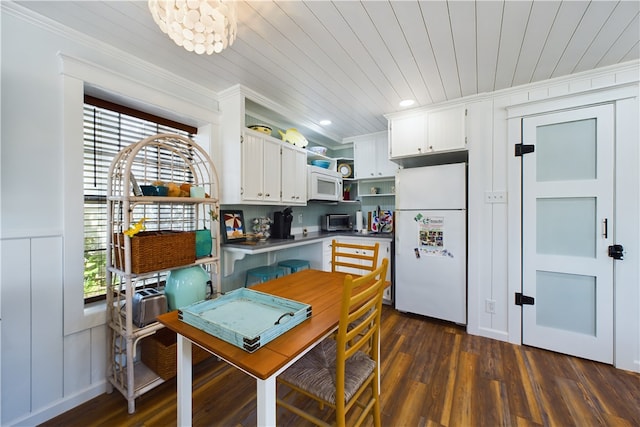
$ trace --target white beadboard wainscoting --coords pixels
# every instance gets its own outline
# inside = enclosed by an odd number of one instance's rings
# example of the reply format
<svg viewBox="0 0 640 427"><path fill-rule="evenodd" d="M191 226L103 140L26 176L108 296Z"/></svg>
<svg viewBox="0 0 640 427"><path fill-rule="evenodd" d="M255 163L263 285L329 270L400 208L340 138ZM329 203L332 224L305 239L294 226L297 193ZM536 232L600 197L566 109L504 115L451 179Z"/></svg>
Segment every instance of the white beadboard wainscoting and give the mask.
<svg viewBox="0 0 640 427"><path fill-rule="evenodd" d="M61 235L2 239L0 248L2 271L2 389L3 425L9 420L17 424L33 424L56 415L63 409L70 408L105 391L105 365L106 345L105 326L102 325L67 336L63 335L63 239ZM39 416L30 418L35 412Z"/></svg>

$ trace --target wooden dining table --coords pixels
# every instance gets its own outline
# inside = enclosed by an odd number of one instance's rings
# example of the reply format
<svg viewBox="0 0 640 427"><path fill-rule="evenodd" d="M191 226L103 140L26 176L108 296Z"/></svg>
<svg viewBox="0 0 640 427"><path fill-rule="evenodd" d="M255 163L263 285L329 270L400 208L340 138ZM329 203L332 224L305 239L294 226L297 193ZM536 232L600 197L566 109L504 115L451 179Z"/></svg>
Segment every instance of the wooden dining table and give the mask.
<svg viewBox="0 0 640 427"><path fill-rule="evenodd" d="M189 426L192 422L192 342L254 378L257 382L257 426L276 426L276 377L316 345L335 331L338 326L345 273L304 270L274 280L253 286L252 289L311 305L313 315L298 325L251 353L190 325L178 319L178 312L174 311L162 315L157 318L163 325L177 333L177 390L178 426Z"/></svg>

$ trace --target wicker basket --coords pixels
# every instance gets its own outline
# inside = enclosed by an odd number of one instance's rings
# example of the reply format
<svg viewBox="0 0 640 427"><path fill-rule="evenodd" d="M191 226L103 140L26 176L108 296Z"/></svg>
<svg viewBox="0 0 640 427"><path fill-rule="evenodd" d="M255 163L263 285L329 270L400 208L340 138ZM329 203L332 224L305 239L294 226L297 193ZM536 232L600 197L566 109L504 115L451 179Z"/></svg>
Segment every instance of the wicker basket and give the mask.
<svg viewBox="0 0 640 427"><path fill-rule="evenodd" d="M173 378L177 372L177 342L176 333L166 328L158 330L154 335L141 340L141 359L144 364L166 380ZM192 345L192 360L194 365L214 355L196 345Z"/></svg>
<svg viewBox="0 0 640 427"><path fill-rule="evenodd" d="M187 265L194 263L196 259L195 252L195 231L170 231L146 231L138 233L131 238L131 273L138 274ZM124 270L124 234L115 234L114 239L114 265L119 269Z"/></svg>

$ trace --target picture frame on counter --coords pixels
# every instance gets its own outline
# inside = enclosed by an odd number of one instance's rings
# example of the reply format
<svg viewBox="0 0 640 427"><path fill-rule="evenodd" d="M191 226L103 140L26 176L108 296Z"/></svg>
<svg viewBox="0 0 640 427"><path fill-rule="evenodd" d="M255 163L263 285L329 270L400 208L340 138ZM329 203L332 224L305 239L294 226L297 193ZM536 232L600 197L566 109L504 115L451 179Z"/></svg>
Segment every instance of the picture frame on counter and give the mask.
<svg viewBox="0 0 640 427"><path fill-rule="evenodd" d="M246 229L243 212L242 210L221 210L220 213L222 219L221 224L221 234L222 234L224 243L231 243L242 242L246 240Z"/></svg>

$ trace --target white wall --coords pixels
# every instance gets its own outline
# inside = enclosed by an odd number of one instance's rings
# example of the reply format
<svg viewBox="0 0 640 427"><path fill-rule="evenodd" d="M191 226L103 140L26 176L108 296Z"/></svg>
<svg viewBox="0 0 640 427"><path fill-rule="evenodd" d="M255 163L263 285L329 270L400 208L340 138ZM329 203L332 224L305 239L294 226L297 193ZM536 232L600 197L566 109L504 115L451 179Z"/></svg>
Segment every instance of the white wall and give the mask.
<svg viewBox="0 0 640 427"><path fill-rule="evenodd" d="M616 123L615 222L616 243L624 244L626 251L624 261L616 261L614 271L615 276L614 305L615 315L614 364L617 368L640 372L640 252L638 246L640 239L640 191L639 104L638 97L640 70L638 60L629 63L510 89L416 109L428 110L458 103L464 103L468 111L466 122L469 157L468 214L468 333L521 344L521 308L514 303L514 294L521 291L520 266L521 255L520 228L521 217L519 188L520 184L519 159L514 156L514 145L520 141L519 129L509 129L509 122L519 125L519 117L601 103L615 104ZM505 192L506 203L487 203L484 196L488 192ZM487 300L495 301L495 313L488 313L484 307Z"/></svg>
<svg viewBox="0 0 640 427"><path fill-rule="evenodd" d="M215 93L130 57L100 42L63 29L41 17L35 17L15 4L2 2L1 25L2 82L0 195L1 335L1 425L33 425L48 419L105 391L106 339L104 306L85 307L83 300L82 187L82 106L85 87L97 88L149 108L192 120L189 124L197 126L205 132L197 137L210 153L218 131L219 116Z"/></svg>
<svg viewBox="0 0 640 427"><path fill-rule="evenodd" d="M521 290L520 267L520 182L519 159L514 156L514 145L520 141L519 122L521 117L583 106L610 103L615 106L616 118L615 226L616 242L625 245L625 260L615 262L614 317L615 332L614 347L614 365L618 368L640 372L640 253L638 246L640 231L640 173L638 82L640 78L638 61L626 64L482 96L468 99L469 190L469 333L521 343L521 309L514 304L514 295ZM505 192L507 203L484 203L484 193L491 192ZM487 314L484 307L486 298L496 301L496 314Z"/></svg>
<svg viewBox="0 0 640 427"><path fill-rule="evenodd" d="M82 298L82 233L78 220L82 207L82 194L78 189L79 109L83 87L87 84L128 96L144 103L188 117L210 133L202 139L212 144L219 135L216 95L203 88L199 88L80 34L64 32L50 22L37 23L18 6L2 4L1 23L2 85L0 181L1 339L2 406L0 424L37 424L105 391L106 333L103 310L83 307ZM509 174L511 147L507 131L507 107L540 99L560 99L564 96L634 82L637 91L638 67L555 81L467 100L470 162L469 332L512 342L519 331L510 312L512 301L509 266L515 264L509 238L510 202L506 204L484 204L484 191L507 191L514 177ZM639 181L636 169L634 181L625 184L636 216L620 220L635 245L627 257L628 262L620 267L627 281L628 295L619 295L620 319L627 344L617 349L623 356L615 362L626 369L640 370L640 319L638 228ZM619 103L623 120L637 124L638 98ZM619 154L622 171L638 168L637 133L624 144L637 145L632 158ZM496 314L484 313L484 301L488 298L496 300ZM147 86L149 81L161 82L162 89ZM144 77L153 72L155 79Z"/></svg>

